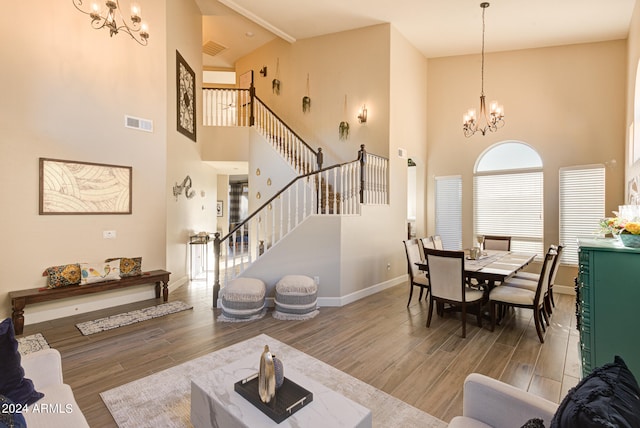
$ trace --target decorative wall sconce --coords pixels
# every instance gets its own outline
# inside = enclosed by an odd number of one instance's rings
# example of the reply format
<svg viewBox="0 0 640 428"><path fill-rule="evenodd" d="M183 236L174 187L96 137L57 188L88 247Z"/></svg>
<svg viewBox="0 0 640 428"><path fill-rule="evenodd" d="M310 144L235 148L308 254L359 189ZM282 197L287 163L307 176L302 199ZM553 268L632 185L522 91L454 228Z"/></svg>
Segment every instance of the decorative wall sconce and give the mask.
<svg viewBox="0 0 640 428"><path fill-rule="evenodd" d="M83 0L73 0L74 6L81 12L91 17L91 26L95 29L108 28L111 37L121 31L125 32L141 45L146 46L149 36L147 24L143 23L140 14L140 7L134 3L131 6L130 24L128 24L121 11L119 0L105 0L105 8L101 8L96 0L90 5L90 11L85 11L80 7L84 5ZM116 18L120 21L119 23Z"/></svg>
<svg viewBox="0 0 640 428"><path fill-rule="evenodd" d="M363 105L359 111L357 118L360 124L368 122L367 121L367 112L366 105Z"/></svg>
<svg viewBox="0 0 640 428"><path fill-rule="evenodd" d="M176 182L173 187L173 194L177 201L180 194L182 194L183 190L185 191L185 196L188 200L194 197L196 193L194 190L191 190L192 184L191 178L188 174L180 185Z"/></svg>
<svg viewBox="0 0 640 428"><path fill-rule="evenodd" d="M261 77L266 77L267 75L267 66L263 66L260 70L259 73L263 76Z"/></svg>

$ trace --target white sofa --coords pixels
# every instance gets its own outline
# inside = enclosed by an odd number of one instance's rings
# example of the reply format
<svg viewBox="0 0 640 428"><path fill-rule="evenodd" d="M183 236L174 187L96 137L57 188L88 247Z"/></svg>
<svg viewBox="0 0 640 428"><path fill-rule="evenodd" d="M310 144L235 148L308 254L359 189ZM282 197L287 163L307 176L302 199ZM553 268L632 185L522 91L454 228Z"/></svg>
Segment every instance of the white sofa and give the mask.
<svg viewBox="0 0 640 428"><path fill-rule="evenodd" d="M454 417L449 424L449 428L509 428L520 427L533 418L539 418L544 421L544 425L548 427L558 407L557 404L530 393L489 377L476 373L472 373L465 379L463 397L463 415Z"/></svg>
<svg viewBox="0 0 640 428"><path fill-rule="evenodd" d="M23 414L29 428L43 427L52 428L58 427L73 428L90 427L75 400L72 390L69 385L63 383L61 357L59 352L54 349L45 349L24 355L21 360L22 366L25 372L25 377L32 380L36 390L45 394L43 398L28 407L28 411Z"/></svg>

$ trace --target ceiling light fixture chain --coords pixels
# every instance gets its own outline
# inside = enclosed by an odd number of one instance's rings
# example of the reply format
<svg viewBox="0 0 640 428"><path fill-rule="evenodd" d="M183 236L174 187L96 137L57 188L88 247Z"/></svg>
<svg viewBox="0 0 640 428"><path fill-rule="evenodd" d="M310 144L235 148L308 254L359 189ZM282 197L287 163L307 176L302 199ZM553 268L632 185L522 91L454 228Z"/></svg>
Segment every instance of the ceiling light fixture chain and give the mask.
<svg viewBox="0 0 640 428"><path fill-rule="evenodd" d="M487 131L495 132L504 125L504 108L496 101L492 101L490 105L490 111L487 113L485 96L484 91L485 39L485 11L491 4L487 2L480 3L482 10L482 39L481 62L481 83L480 110L477 118L475 109L470 109L463 117L463 130L465 137L470 137L478 131L484 136ZM484 119L484 126L480 126L480 119Z"/></svg>
<svg viewBox="0 0 640 428"><path fill-rule="evenodd" d="M84 4L83 0L73 0L74 6L81 12L90 16L92 28L97 29L108 28L111 37L121 31L127 33L139 44L146 46L148 41L149 35L147 23L142 22L140 14L140 7L134 3L131 6L130 24L128 24L121 11L119 0L108 0L104 1L104 7L100 7L97 1L92 2L89 13L83 9Z"/></svg>

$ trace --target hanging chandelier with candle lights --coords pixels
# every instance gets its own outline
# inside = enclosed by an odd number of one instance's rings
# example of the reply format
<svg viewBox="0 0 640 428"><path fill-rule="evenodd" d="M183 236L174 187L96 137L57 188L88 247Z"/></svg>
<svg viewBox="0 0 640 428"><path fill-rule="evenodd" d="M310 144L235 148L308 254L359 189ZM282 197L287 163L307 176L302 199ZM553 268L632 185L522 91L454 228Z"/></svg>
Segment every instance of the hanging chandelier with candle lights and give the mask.
<svg viewBox="0 0 640 428"><path fill-rule="evenodd" d="M89 11L83 10L84 4L83 0L73 0L74 6L81 12L91 17L91 26L95 29L108 28L111 36L122 32L126 33L141 45L146 46L149 38L148 26L142 21L140 13L140 7L134 3L131 4L131 15L128 23L121 11L119 0L105 0L102 8L97 1L92 2Z"/></svg>
<svg viewBox="0 0 640 428"><path fill-rule="evenodd" d="M484 68L485 58L484 54L485 46L485 11L491 4L487 2L484 2L479 5L482 9L482 31L481 76L481 84L480 107L479 113L477 116L475 109L470 109L463 117L463 130L465 137L470 137L479 131L484 136L488 131L495 132L504 125L504 108L496 101L492 101L488 112L487 113L486 102L484 92Z"/></svg>

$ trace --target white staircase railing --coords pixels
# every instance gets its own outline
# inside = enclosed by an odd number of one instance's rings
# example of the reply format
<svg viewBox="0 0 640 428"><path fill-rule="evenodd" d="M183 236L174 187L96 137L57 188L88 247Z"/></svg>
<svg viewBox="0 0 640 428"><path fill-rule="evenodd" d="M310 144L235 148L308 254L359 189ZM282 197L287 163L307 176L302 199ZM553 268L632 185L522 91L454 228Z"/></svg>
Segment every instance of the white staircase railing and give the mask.
<svg viewBox="0 0 640 428"><path fill-rule="evenodd" d="M250 126L251 114L251 94L249 89L221 88L203 88L203 126Z"/></svg>
<svg viewBox="0 0 640 428"><path fill-rule="evenodd" d="M213 305L217 306L218 294L221 286L239 275L259 257L278 243L310 215L359 215L362 204L388 204L388 159L367 153L363 144L359 149L357 160L323 168L323 154L320 148L316 151L310 147L256 96L253 86L250 90L234 89L203 89L204 126L253 126L291 166L299 175L227 234L216 233L214 238L215 278L213 293Z"/></svg>
<svg viewBox="0 0 640 428"><path fill-rule="evenodd" d="M360 195L358 190L361 173L361 161L357 160L305 174L297 177L226 235L222 236L217 232L214 236L214 254L217 260L215 275L214 290L239 275L259 257L274 246L311 215L355 215L360 213ZM335 191L333 184L328 184L331 179L341 191Z"/></svg>
<svg viewBox="0 0 640 428"><path fill-rule="evenodd" d="M269 141L272 145L289 163L299 174L304 174L316 170L318 165L322 166L322 161L321 148L317 152L310 147L292 130L270 109L257 97L254 97L254 123L255 129Z"/></svg>

